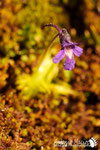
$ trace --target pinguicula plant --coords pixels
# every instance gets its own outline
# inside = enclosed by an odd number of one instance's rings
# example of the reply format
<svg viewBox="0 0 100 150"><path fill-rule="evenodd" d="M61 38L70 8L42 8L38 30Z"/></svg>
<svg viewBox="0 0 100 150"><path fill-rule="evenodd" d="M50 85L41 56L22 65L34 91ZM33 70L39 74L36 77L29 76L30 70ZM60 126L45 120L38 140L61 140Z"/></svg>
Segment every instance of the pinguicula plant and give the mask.
<svg viewBox="0 0 100 150"><path fill-rule="evenodd" d="M58 32L58 33L55 37L59 36L60 41L61 45L61 49L58 53L53 59L53 62L56 63L60 62L66 55L66 59L64 65L64 69L67 70L72 70L75 66L74 54L79 57L82 53L83 51L83 49L76 45L80 45L80 43L74 43L71 41L71 37L68 32L65 28L61 29L57 26L53 24L49 23L51 24L47 24L43 26L43 28L46 27L50 26L55 28Z"/></svg>

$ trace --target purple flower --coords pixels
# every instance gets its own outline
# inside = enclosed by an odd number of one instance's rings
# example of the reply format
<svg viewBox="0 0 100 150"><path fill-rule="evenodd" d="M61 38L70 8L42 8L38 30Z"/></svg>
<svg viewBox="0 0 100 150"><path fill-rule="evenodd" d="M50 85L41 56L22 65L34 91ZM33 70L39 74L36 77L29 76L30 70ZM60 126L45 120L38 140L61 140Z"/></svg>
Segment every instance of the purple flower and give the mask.
<svg viewBox="0 0 100 150"><path fill-rule="evenodd" d="M58 32L58 34L60 41L61 45L61 49L58 53L53 59L53 62L56 63L60 62L64 57L66 57L64 65L64 69L67 70L71 70L75 67L74 54L79 57L82 53L83 51L83 49L76 45L78 45L81 43L73 43L71 40L71 38L69 34L65 28L61 30L60 28L53 24L48 24L43 27L47 26L51 26L56 28Z"/></svg>

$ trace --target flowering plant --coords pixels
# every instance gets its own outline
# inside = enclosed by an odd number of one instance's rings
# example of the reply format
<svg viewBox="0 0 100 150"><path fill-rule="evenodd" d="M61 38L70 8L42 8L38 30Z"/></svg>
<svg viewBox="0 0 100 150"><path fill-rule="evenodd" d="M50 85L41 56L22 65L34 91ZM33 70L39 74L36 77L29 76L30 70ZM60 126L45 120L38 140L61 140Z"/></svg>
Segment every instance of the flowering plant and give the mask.
<svg viewBox="0 0 100 150"><path fill-rule="evenodd" d="M59 36L60 41L61 45L61 49L58 53L53 59L53 62L56 63L60 62L66 55L66 59L64 65L64 69L67 70L72 70L75 66L74 54L79 57L82 53L83 51L83 49L76 45L80 45L80 43L73 43L71 40L71 38L69 34L65 28L62 29L62 30L57 26L53 24L49 23L51 24L44 25L43 27L49 26L53 27L57 29L58 33L56 36L56 37Z"/></svg>

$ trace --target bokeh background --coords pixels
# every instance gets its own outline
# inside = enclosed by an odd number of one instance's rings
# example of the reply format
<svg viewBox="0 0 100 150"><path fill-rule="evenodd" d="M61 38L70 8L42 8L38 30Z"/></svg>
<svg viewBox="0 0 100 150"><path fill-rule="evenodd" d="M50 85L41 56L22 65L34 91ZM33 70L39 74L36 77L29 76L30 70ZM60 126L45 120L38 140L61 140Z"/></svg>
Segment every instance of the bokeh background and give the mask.
<svg viewBox="0 0 100 150"><path fill-rule="evenodd" d="M98 144L95 150L100 150L100 144L99 140L100 130L100 57L100 0L26 0L1 0L0 3L0 150L46 150L71 149L75 150L79 149L78 147L60 148L54 146L55 140L65 140L65 141L90 139L92 137L97 138ZM54 28L49 27L42 31L41 26L48 23L53 23L57 25L61 28L66 28L70 34L73 42L81 42L84 51L80 58L76 57L75 56L76 66L72 71L65 71L63 67L64 59L58 64L53 64L52 59L61 48L58 37L49 49L47 47L57 32ZM80 149L84 149L82 146ZM90 148L84 148L88 150Z"/></svg>

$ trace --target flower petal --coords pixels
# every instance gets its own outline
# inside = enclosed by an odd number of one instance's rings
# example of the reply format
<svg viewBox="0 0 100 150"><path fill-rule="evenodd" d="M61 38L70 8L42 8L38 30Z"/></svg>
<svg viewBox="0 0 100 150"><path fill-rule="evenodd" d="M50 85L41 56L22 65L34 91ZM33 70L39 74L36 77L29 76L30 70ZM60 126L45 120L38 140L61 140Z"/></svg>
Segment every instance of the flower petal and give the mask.
<svg viewBox="0 0 100 150"><path fill-rule="evenodd" d="M73 49L69 48L64 48L65 51L65 55L69 57L71 60L73 56Z"/></svg>
<svg viewBox="0 0 100 150"><path fill-rule="evenodd" d="M64 65L64 69L66 70L70 70L74 68L75 67L74 54L71 59L67 56L66 55L66 59Z"/></svg>
<svg viewBox="0 0 100 150"><path fill-rule="evenodd" d="M60 62L64 57L65 56L65 52L62 48L54 58L53 57L53 62L56 63Z"/></svg>
<svg viewBox="0 0 100 150"><path fill-rule="evenodd" d="M83 51L83 49L78 46L74 46L76 47L73 49L74 54L79 57L81 55Z"/></svg>

